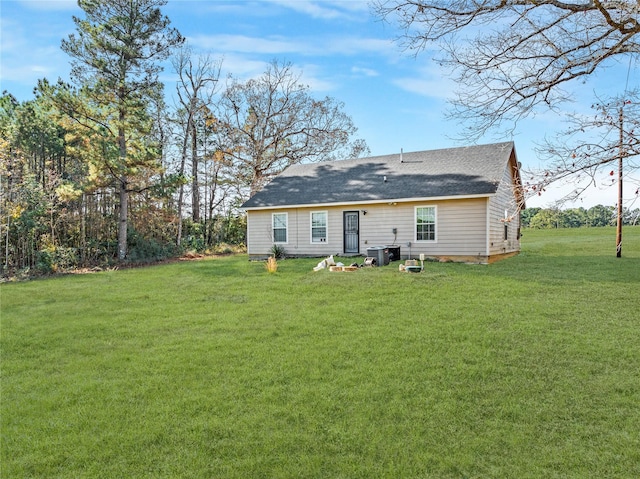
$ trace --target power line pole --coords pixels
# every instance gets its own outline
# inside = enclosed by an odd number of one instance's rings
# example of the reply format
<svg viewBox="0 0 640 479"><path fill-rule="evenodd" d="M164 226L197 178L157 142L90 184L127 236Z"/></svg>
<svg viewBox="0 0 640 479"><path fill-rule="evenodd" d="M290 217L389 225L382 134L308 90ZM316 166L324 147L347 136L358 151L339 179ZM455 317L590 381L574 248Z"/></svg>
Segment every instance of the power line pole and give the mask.
<svg viewBox="0 0 640 479"><path fill-rule="evenodd" d="M624 142L623 123L624 116L623 111L624 99L622 104L619 109L619 132L620 136L618 166L618 191L617 214L616 250L616 255L619 259L622 255L622 234L623 212L622 208L623 194L623 164L624 150L623 146Z"/></svg>

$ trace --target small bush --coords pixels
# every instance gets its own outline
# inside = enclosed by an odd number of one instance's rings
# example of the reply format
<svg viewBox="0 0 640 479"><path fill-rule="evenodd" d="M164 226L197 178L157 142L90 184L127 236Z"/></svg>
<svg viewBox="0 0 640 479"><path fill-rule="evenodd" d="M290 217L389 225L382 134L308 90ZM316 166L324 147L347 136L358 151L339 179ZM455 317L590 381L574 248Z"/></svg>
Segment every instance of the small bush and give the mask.
<svg viewBox="0 0 640 479"><path fill-rule="evenodd" d="M210 254L212 252L216 254L229 254L246 253L246 247L244 244L240 244L236 245L227 243L219 243L209 250Z"/></svg>
<svg viewBox="0 0 640 479"><path fill-rule="evenodd" d="M282 245L274 244L271 248L270 252L275 259L284 259L286 256L286 251L284 247Z"/></svg>
<svg viewBox="0 0 640 479"><path fill-rule="evenodd" d="M278 265L276 258L272 256L267 259L265 266L268 272L270 273L274 273L277 271Z"/></svg>
<svg viewBox="0 0 640 479"><path fill-rule="evenodd" d="M203 251L205 248L205 242L203 236L188 235L182 238L182 242L181 244L184 249L189 250Z"/></svg>
<svg viewBox="0 0 640 479"><path fill-rule="evenodd" d="M37 257L36 269L40 272L46 274L74 270L78 265L78 250L75 248L69 248L53 246L48 246L38 252Z"/></svg>
<svg viewBox="0 0 640 479"><path fill-rule="evenodd" d="M148 263L169 258L174 257L178 254L178 249L173 243L163 242L157 240L153 238L146 238L133 229L129 232L128 245L128 249L127 260L132 263Z"/></svg>

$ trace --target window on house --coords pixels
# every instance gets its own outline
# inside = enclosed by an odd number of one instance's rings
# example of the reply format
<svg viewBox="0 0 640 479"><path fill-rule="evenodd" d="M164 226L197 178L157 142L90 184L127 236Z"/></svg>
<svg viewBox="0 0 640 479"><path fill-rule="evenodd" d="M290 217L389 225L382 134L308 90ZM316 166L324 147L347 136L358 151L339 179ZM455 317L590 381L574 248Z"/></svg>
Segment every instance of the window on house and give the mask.
<svg viewBox="0 0 640 479"><path fill-rule="evenodd" d="M272 217L273 239L274 243L287 243L287 229L288 217L287 213L273 213Z"/></svg>
<svg viewBox="0 0 640 479"><path fill-rule="evenodd" d="M436 241L436 206L430 206L428 207L416 207L416 241Z"/></svg>
<svg viewBox="0 0 640 479"><path fill-rule="evenodd" d="M311 243L327 243L327 211L323 212L311 212Z"/></svg>
<svg viewBox="0 0 640 479"><path fill-rule="evenodd" d="M508 241L509 226L508 211L509 210L505 209L504 214L504 233L503 237L504 241Z"/></svg>

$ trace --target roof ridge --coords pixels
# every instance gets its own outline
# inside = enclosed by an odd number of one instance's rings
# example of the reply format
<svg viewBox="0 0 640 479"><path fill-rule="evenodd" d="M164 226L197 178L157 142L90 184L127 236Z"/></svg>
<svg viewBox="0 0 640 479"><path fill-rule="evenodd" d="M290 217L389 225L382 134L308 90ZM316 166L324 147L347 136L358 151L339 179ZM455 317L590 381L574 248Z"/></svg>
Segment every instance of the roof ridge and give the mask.
<svg viewBox="0 0 640 479"><path fill-rule="evenodd" d="M403 163L408 163L417 162L414 160L408 160L404 158L407 156L413 156L426 153L433 155L444 152L451 151L455 151L503 146L509 145L514 146L514 140L508 141L474 145L470 145L454 147L448 147L436 149L409 151L401 151L394 153L364 157L349 158L327 161L319 161L311 163L297 163L286 168L288 169L294 167L314 165L324 165L336 163L351 162L363 162L367 160L386 159L397 157L402 160Z"/></svg>

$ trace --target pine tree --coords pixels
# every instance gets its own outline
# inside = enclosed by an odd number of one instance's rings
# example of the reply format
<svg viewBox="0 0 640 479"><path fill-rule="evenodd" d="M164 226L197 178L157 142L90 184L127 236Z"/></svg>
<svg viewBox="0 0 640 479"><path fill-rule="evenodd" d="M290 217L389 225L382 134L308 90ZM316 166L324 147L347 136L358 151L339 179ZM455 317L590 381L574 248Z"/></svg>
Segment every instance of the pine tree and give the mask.
<svg viewBox="0 0 640 479"><path fill-rule="evenodd" d="M169 56L173 48L183 43L184 39L177 30L169 27L170 20L161 13L160 7L166 5L167 0L78 0L86 15L85 19L73 17L78 31L62 41L62 48L72 59L72 78L102 110L101 119L85 118L85 125L100 129L111 139L118 153L116 159L105 159L105 167L117 184L119 199L118 240L118 258L122 260L126 258L129 195L141 162L146 164L150 159L147 151L140 146L139 140L149 128L149 116L146 105L150 99L159 95L163 87L158 78L162 61Z"/></svg>

